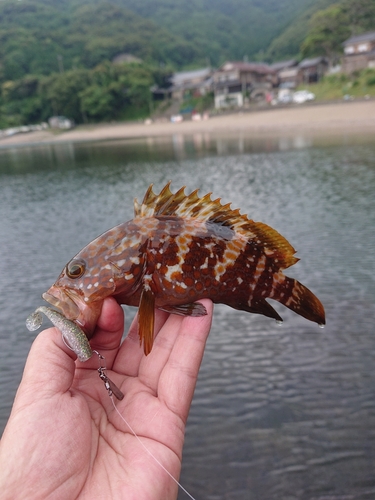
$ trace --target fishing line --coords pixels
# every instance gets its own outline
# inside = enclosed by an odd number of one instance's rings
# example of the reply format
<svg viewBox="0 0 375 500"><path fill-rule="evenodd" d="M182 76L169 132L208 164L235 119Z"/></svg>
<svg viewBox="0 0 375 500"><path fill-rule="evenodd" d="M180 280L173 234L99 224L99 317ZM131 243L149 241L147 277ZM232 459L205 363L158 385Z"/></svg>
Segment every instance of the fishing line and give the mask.
<svg viewBox="0 0 375 500"><path fill-rule="evenodd" d="M189 498L193 500L196 500L182 485L164 466L146 446L139 437L128 422L123 416L118 409L116 405L114 400L113 395L110 394L110 398L112 402L114 408L117 413L120 417L143 448L152 458L168 475Z"/></svg>
<svg viewBox="0 0 375 500"><path fill-rule="evenodd" d="M114 408L117 413L143 448L151 457L168 475L181 489L191 500L196 500L182 485L164 466L154 455L141 440L132 427L122 414L121 414L116 405L113 396L120 400L123 400L124 395L118 387L108 378L105 360L105 357L95 350L92 351L98 355L99 361L99 366L98 371L100 379L103 381Z"/></svg>

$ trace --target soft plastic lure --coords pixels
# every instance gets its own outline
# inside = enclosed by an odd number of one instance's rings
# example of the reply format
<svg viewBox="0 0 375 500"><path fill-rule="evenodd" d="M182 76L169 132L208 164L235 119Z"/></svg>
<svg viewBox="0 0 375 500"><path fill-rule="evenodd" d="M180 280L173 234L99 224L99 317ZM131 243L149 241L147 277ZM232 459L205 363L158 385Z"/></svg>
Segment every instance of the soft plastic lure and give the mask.
<svg viewBox="0 0 375 500"><path fill-rule="evenodd" d="M43 319L42 312L61 332L64 340L70 349L72 349L78 357L79 361L84 362L91 358L93 352L86 336L82 329L74 322L66 318L59 312L51 308L44 306L39 306L35 312L29 315L26 321L26 325L29 331L36 331L42 324Z"/></svg>

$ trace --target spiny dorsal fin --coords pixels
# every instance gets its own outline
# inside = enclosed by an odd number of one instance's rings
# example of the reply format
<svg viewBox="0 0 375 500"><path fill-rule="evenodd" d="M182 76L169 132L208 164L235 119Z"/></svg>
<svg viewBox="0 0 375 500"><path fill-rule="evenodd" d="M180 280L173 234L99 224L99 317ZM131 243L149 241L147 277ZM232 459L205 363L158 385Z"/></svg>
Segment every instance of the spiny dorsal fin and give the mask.
<svg viewBox="0 0 375 500"><path fill-rule="evenodd" d="M178 216L184 218L193 218L203 222L209 222L224 225L241 234L249 240L256 240L259 244L263 244L268 255L272 255L279 261L281 269L285 269L299 260L294 256L295 250L283 236L266 224L248 219L247 215L241 215L239 209L231 209L231 203L223 205L220 198L214 200L210 199L212 193L208 193L202 197L198 197L198 188L188 195L185 194L185 186L179 189L175 194L170 191L170 181L158 194L154 193L152 183L148 189L141 204L135 199L134 204L135 216L140 217L171 216Z"/></svg>

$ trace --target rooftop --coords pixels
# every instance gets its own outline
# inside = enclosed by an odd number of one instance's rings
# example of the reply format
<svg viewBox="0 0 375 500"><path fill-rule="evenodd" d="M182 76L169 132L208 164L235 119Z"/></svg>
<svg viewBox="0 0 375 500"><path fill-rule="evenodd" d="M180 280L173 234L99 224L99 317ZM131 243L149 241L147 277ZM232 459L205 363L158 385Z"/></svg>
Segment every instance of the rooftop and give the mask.
<svg viewBox="0 0 375 500"><path fill-rule="evenodd" d="M307 58L303 60L299 63L299 68L306 68L317 65L318 64L322 62L326 62L326 59L323 57L317 57L313 58Z"/></svg>
<svg viewBox="0 0 375 500"><path fill-rule="evenodd" d="M271 68L268 64L264 63L260 63L235 61L228 61L221 66L218 71L224 72L229 71L236 70L243 71L254 72L262 74L275 73L275 70Z"/></svg>
<svg viewBox="0 0 375 500"><path fill-rule="evenodd" d="M194 70L174 73L171 79L173 85L180 85L187 81L187 80L202 79L208 78L211 74L211 68L207 67L205 68Z"/></svg>
<svg viewBox="0 0 375 500"><path fill-rule="evenodd" d="M293 67L297 65L298 64L297 60L293 59L289 59L291 60L281 61L280 61L270 64L270 68L275 69L273 70L279 71L284 69Z"/></svg>
<svg viewBox="0 0 375 500"><path fill-rule="evenodd" d="M344 42L343 43L344 46L358 43L371 41L375 41L375 31L369 31L371 32L367 32L360 35L353 36L348 39Z"/></svg>

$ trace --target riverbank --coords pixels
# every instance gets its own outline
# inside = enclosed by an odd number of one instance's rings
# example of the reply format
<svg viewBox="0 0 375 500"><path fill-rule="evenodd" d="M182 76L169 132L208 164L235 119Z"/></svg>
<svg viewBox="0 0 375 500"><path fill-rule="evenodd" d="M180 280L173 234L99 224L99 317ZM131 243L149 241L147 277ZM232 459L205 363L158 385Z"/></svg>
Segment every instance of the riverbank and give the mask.
<svg viewBox="0 0 375 500"><path fill-rule="evenodd" d="M196 133L223 134L230 134L242 132L255 137L266 135L283 135L290 136L303 133L315 135L358 134L375 134L375 100L324 104L315 104L282 108L272 108L256 111L247 111L220 116L211 117L207 120L195 121L184 121L180 123L158 122L148 124L142 123L101 124L90 126L80 126L70 131L55 133L49 130L20 134L0 140L0 147L7 147L48 143L100 141L101 140L152 137L177 135L192 135Z"/></svg>

